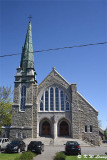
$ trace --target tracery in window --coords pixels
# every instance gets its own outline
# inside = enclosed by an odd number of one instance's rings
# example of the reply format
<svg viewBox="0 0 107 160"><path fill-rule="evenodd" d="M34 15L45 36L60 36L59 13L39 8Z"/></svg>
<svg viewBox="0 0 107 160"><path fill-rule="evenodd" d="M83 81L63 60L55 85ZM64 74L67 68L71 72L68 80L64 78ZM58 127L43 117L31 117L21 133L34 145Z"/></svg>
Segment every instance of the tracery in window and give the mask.
<svg viewBox="0 0 107 160"><path fill-rule="evenodd" d="M69 110L69 102L66 102L66 110Z"/></svg>
<svg viewBox="0 0 107 160"><path fill-rule="evenodd" d="M41 102L40 105L40 111L43 111L43 102Z"/></svg>
<svg viewBox="0 0 107 160"><path fill-rule="evenodd" d="M25 111L25 107L26 99L26 86L24 84L21 89L21 104L20 109L21 111Z"/></svg>
<svg viewBox="0 0 107 160"><path fill-rule="evenodd" d="M42 94L41 100L43 100L43 96Z"/></svg>
<svg viewBox="0 0 107 160"><path fill-rule="evenodd" d="M64 91L57 87L51 87L49 88L45 91L43 93L40 99L40 105L39 103L40 107L40 111L70 111L70 107L69 96L68 98L67 94L64 93Z"/></svg>

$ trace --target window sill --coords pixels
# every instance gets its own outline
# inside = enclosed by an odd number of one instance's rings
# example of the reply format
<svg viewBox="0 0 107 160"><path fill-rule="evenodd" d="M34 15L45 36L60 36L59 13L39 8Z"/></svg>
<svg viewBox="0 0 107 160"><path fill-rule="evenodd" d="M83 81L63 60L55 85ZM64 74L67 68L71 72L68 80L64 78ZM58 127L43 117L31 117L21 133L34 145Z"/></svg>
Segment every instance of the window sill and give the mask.
<svg viewBox="0 0 107 160"><path fill-rule="evenodd" d="M46 114L46 112L51 113L52 112L52 113L56 112L54 113L60 112L58 113L70 112L70 109L69 111L38 111L39 113L43 112L41 113L45 112Z"/></svg>
<svg viewBox="0 0 107 160"><path fill-rule="evenodd" d="M24 113L25 111L26 110L22 111L20 110L18 111Z"/></svg>

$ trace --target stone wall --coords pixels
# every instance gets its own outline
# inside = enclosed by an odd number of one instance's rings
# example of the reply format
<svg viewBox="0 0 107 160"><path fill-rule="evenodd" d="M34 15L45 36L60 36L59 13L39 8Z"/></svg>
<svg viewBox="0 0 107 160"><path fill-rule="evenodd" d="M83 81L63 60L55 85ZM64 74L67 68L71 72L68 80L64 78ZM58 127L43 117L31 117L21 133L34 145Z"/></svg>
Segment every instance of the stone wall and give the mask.
<svg viewBox="0 0 107 160"><path fill-rule="evenodd" d="M94 144L95 145L99 145L99 135L98 122L98 118L97 120L98 112L83 98L77 91L77 96L79 109L80 125L82 139ZM90 132L90 124L92 127L92 132ZM87 126L87 132L85 132L85 126Z"/></svg>
<svg viewBox="0 0 107 160"><path fill-rule="evenodd" d="M76 84L72 84L71 87L72 102L72 124L73 138L78 139L76 138L80 138L80 125L79 114L79 110L77 98L77 89Z"/></svg>
<svg viewBox="0 0 107 160"><path fill-rule="evenodd" d="M19 111L19 106L14 106L13 104L12 109L12 121L11 126L20 126L18 127L23 126L23 127L26 126L31 126L32 124L32 113L31 115L32 111L32 106L26 106L25 111L23 112Z"/></svg>
<svg viewBox="0 0 107 160"><path fill-rule="evenodd" d="M38 87L35 83L35 85L33 85L33 102L32 115L32 128L33 126L32 130L33 128L32 137L35 138L37 137L37 129L38 115L38 109L37 104L38 106L37 97L38 91Z"/></svg>
<svg viewBox="0 0 107 160"><path fill-rule="evenodd" d="M12 116L10 132L10 138L16 138L17 133L20 132L22 133L22 129L23 131L23 135L24 133L25 137L32 137L31 131L32 129L32 115L33 99L33 87L32 83L15 83L14 94L14 99L12 109ZM22 85L26 85L26 96L25 111L21 111L20 108L20 104L21 90L21 86L24 86Z"/></svg>
<svg viewBox="0 0 107 160"><path fill-rule="evenodd" d="M27 138L31 138L32 132L32 128L27 129L29 128L10 128L10 134L9 139L13 139L17 138L21 139L20 138L22 139Z"/></svg>

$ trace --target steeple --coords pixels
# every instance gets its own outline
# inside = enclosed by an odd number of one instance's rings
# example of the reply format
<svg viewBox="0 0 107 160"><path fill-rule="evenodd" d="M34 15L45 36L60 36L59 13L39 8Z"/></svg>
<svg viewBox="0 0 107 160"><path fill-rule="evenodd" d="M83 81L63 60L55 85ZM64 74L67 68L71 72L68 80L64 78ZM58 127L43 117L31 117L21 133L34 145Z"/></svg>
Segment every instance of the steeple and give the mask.
<svg viewBox="0 0 107 160"><path fill-rule="evenodd" d="M34 67L34 59L33 52L32 37L31 26L31 22L29 21L28 29L27 32L25 41L24 46L22 49L21 61L20 64L19 68L17 68L17 73L15 77L15 83L37 83L36 78L36 73Z"/></svg>
<svg viewBox="0 0 107 160"><path fill-rule="evenodd" d="M31 68L34 69L34 61L33 50L32 37L31 26L31 22L29 21L28 30L27 31L24 47L22 49L22 54L21 59L20 66L24 72L25 70L26 72L27 68Z"/></svg>

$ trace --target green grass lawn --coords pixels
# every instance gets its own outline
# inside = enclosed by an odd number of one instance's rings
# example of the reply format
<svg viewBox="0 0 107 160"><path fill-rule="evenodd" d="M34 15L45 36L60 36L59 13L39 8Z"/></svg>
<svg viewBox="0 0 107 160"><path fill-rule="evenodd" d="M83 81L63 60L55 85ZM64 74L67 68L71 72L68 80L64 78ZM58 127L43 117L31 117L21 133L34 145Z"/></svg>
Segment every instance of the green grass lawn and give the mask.
<svg viewBox="0 0 107 160"><path fill-rule="evenodd" d="M87 156L87 158L83 156L82 155L79 159L78 156L66 156L66 160L107 160L107 155L102 155L104 156L101 156L97 158L97 156L93 157L91 157ZM101 158L100 159L100 157L101 157ZM106 158L103 158L104 157Z"/></svg>
<svg viewBox="0 0 107 160"><path fill-rule="evenodd" d="M0 153L0 160L13 160L18 157L21 155L18 153L14 153L8 154L4 153Z"/></svg>

